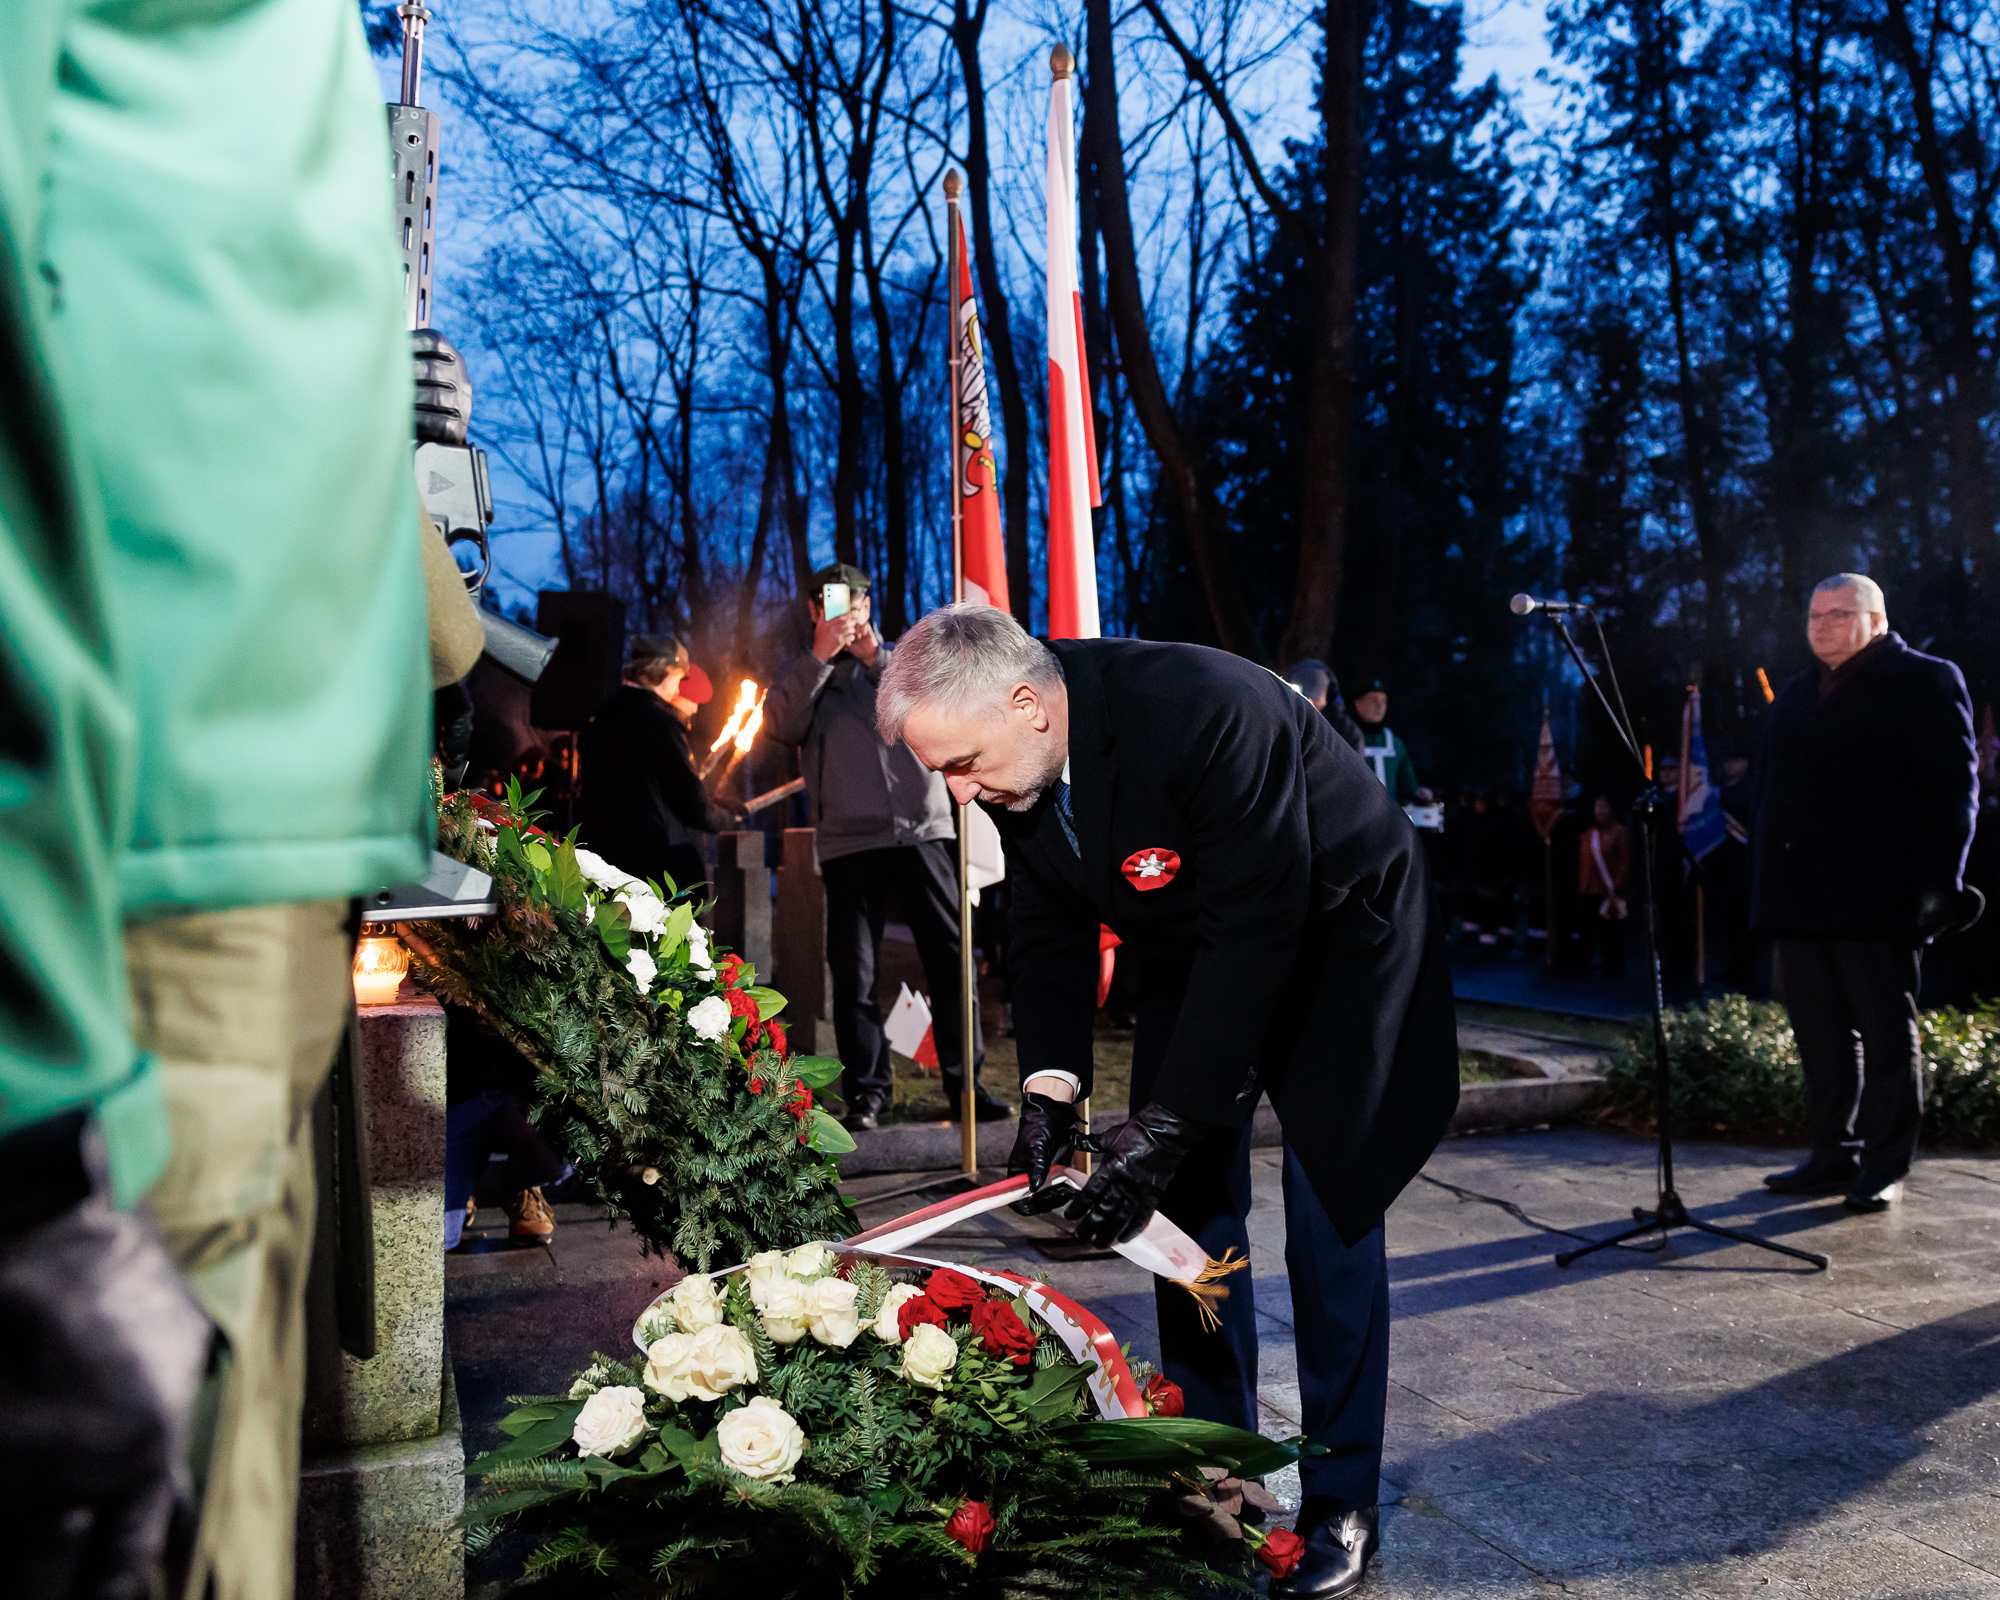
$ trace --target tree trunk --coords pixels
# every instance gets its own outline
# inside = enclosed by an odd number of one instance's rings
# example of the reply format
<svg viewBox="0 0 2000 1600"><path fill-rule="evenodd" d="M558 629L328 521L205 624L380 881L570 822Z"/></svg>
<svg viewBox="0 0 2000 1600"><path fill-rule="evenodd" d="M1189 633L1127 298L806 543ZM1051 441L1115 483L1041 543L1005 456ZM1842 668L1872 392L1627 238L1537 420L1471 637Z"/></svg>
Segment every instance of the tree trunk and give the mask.
<svg viewBox="0 0 2000 1600"><path fill-rule="evenodd" d="M1980 419L1987 388L1978 351L1976 286L1972 236L1962 225L1937 126L1931 74L1911 30L1904 0L1889 0L1885 7L1885 32L1911 87L1917 154L1933 207L1935 232L1945 267L1950 335L1942 350L1947 381L1944 403L1950 447L1952 520L1959 532L1959 544L1987 586L1994 579L1994 513L1986 475L1985 451Z"/></svg>
<svg viewBox="0 0 2000 1600"><path fill-rule="evenodd" d="M897 367L895 337L889 306L883 291L881 263L875 258L872 230L865 216L862 225L863 269L876 343L877 386L883 426L882 451L885 473L885 538L886 570L882 592L881 628L890 638L899 637L907 627L909 527L906 445L902 374Z"/></svg>
<svg viewBox="0 0 2000 1600"><path fill-rule="evenodd" d="M1114 47L1110 0L1087 0L1089 67L1083 140L1097 189L1097 219L1104 243L1106 279L1125 387L1149 440L1191 545L1219 642L1226 649L1260 662L1266 655L1242 593L1226 541L1219 505L1200 480L1197 461L1186 443L1157 369L1138 268L1118 122Z"/></svg>
<svg viewBox="0 0 2000 1600"><path fill-rule="evenodd" d="M1351 429L1355 383L1356 310L1358 301L1360 204L1363 170L1361 107L1365 0L1325 0L1325 48L1321 103L1325 142L1324 165L1325 215L1313 275L1318 301L1311 333L1300 474L1299 563L1293 612L1279 649L1280 665L1330 655L1344 577L1345 542L1350 498Z"/></svg>
<svg viewBox="0 0 2000 1600"><path fill-rule="evenodd" d="M1003 534L1011 611L1025 627L1030 623L1031 578L1028 537L1029 428L1027 406L1010 325L1009 304L998 269L991 217L991 172L979 46L989 0L967 9L966 0L955 0L951 34L957 52L967 100L966 176L973 221L972 254L984 303L982 323L992 355L1000 402L1005 470L1002 485ZM948 300L957 295L957 284L948 286Z"/></svg>

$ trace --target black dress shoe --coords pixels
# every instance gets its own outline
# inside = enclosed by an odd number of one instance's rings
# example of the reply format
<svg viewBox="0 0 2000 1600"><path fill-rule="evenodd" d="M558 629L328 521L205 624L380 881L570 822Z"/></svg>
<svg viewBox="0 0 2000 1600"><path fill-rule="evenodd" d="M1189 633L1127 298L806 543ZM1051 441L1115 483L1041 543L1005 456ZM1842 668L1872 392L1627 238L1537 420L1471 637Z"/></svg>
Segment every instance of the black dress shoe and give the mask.
<svg viewBox="0 0 2000 1600"><path fill-rule="evenodd" d="M1015 1115L1014 1107L991 1094L983 1085L975 1085L975 1121L981 1123L1002 1120ZM962 1089L957 1085L945 1085L945 1093L949 1116L952 1121L962 1120Z"/></svg>
<svg viewBox="0 0 2000 1600"><path fill-rule="evenodd" d="M843 1126L850 1132L868 1131L878 1128L880 1112L878 1105L868 1102L858 1102L851 1106L841 1120Z"/></svg>
<svg viewBox="0 0 2000 1600"><path fill-rule="evenodd" d="M1331 1600L1354 1593L1364 1581L1366 1567L1379 1548L1379 1509L1370 1508L1333 1514L1316 1523L1305 1533L1305 1551L1290 1574L1270 1590L1273 1600Z"/></svg>
<svg viewBox="0 0 2000 1600"><path fill-rule="evenodd" d="M1873 1214L1885 1211L1903 1196L1903 1184L1900 1179L1878 1180L1864 1176L1856 1179L1844 1198L1846 1209L1863 1214Z"/></svg>
<svg viewBox="0 0 2000 1600"><path fill-rule="evenodd" d="M1841 1193L1850 1189L1856 1181L1858 1166L1853 1158L1831 1157L1816 1154L1799 1167L1765 1176L1764 1182L1767 1189L1780 1194L1809 1195Z"/></svg>

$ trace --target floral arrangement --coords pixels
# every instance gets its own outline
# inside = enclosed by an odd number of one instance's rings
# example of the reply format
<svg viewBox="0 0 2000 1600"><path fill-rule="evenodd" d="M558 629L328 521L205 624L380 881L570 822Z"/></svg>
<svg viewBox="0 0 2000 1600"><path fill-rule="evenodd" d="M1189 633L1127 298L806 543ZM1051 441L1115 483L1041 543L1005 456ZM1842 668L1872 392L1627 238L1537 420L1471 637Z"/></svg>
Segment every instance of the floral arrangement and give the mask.
<svg viewBox="0 0 2000 1600"><path fill-rule="evenodd" d="M1251 1478L1298 1459L1300 1446L1182 1417L1179 1390L1155 1373L1147 1380L1149 1418L1090 1420L1085 1389L1093 1369L1038 1324L1028 1301L948 1266L905 1282L879 1261L810 1243L785 1253L767 1249L724 1277L690 1274L641 1318L642 1362L597 1358L564 1396L523 1397L501 1426L512 1440L469 1465L488 1487L463 1514L475 1549L512 1523L539 1536L525 1564L529 1576L575 1575L565 1593L802 1596L874 1594L1181 1596L1191 1584L1250 1594L1254 1563L1289 1572L1297 1538L1260 1520L1276 1504Z"/></svg>
<svg viewBox="0 0 2000 1600"><path fill-rule="evenodd" d="M440 799L437 848L492 875L500 912L494 917L406 925L418 977L439 997L474 1009L538 1068L536 1121L613 1212L627 1216L647 1247L698 1267L743 1258L769 1239L843 1237L853 1229L831 1156L853 1149L852 1139L812 1098L841 1071L837 1058L792 1056L778 1017L786 1002L735 955L716 956L687 890L635 878L538 826L537 798L510 779L503 804L467 790Z"/></svg>

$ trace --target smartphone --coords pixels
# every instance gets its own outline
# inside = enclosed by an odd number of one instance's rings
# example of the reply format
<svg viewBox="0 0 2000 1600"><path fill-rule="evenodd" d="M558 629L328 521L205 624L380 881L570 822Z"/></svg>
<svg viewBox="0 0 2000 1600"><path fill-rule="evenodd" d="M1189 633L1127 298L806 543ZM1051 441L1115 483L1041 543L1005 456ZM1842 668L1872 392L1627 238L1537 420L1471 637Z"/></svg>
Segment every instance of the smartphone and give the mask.
<svg viewBox="0 0 2000 1600"><path fill-rule="evenodd" d="M836 582L823 585L823 614L828 621L844 615L850 610L850 593L849 584Z"/></svg>

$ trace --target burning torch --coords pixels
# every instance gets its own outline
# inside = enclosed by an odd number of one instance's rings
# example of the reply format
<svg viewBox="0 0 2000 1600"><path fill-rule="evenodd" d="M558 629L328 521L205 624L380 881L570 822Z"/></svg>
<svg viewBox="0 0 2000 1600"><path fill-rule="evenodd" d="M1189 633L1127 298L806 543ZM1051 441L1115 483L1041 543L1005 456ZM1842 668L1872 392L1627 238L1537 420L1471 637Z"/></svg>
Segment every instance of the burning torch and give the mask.
<svg viewBox="0 0 2000 1600"><path fill-rule="evenodd" d="M718 789L727 782L741 760L748 752L762 723L765 694L753 680L745 679L738 699L722 729L712 745L700 773L700 779L706 785L719 765L723 769L715 785Z"/></svg>

